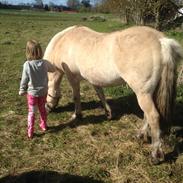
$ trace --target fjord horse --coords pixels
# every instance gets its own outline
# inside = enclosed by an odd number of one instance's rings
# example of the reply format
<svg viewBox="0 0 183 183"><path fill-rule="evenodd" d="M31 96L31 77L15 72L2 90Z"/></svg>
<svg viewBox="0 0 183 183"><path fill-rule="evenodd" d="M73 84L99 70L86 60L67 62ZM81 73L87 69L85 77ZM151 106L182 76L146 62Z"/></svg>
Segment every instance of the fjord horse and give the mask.
<svg viewBox="0 0 183 183"><path fill-rule="evenodd" d="M45 52L44 58L54 65L56 68L56 72L48 74L49 80L47 103L47 108L52 109L57 105L60 97L60 83L65 73L73 90L73 97L75 104L75 111L73 115L73 119L81 116L80 89L80 81L84 79L93 85L103 105L108 118L111 118L111 110L105 99L102 87L120 85L125 81L135 93L140 107L144 113L144 119L145 123L140 132L140 136L146 136L149 127L151 131L152 145L153 148L152 153L153 160L156 164L163 155L160 133L160 126L164 121L168 121L171 115L171 108L173 104L175 96L174 94L175 88L176 75L175 71L177 62L183 57L183 53L180 45L175 40L167 38L163 33L149 27L142 26L133 27L123 30L110 33L100 33L83 26L72 26L62 31L54 36L49 43Z"/></svg>

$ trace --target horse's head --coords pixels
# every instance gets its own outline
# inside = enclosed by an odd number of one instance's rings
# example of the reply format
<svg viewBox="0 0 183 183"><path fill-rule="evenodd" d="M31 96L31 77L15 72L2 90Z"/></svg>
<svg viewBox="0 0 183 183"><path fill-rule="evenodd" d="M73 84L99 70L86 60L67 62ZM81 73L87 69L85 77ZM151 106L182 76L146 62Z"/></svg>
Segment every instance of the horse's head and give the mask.
<svg viewBox="0 0 183 183"><path fill-rule="evenodd" d="M50 73L48 73L48 90L47 99L46 108L48 112L49 112L55 108L58 104L59 100L61 97L60 90L60 86L61 76L59 72L57 70L56 72Z"/></svg>
<svg viewBox="0 0 183 183"><path fill-rule="evenodd" d="M45 105L47 112L51 112L58 104L60 97L61 96L52 96L52 95L48 93L47 98L46 107Z"/></svg>

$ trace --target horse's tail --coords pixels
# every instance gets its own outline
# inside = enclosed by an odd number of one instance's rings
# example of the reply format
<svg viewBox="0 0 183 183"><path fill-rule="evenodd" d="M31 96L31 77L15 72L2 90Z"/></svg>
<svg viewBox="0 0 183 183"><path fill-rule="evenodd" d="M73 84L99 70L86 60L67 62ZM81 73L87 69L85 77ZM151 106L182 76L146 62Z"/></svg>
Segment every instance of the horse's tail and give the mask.
<svg viewBox="0 0 183 183"><path fill-rule="evenodd" d="M161 46L162 60L163 68L161 73L161 77L157 88L156 89L154 97L157 109L160 114L160 120L163 121L161 128L165 129L163 130L168 130L170 126L170 120L172 119L172 115L174 104L176 93L176 78L177 80L176 73L176 68L177 62L181 60L183 57L183 51L180 45L175 40L166 38L161 38L160 40Z"/></svg>
<svg viewBox="0 0 183 183"><path fill-rule="evenodd" d="M55 45L58 40L59 39L65 35L66 33L75 28L79 26L76 25L74 26L69 27L58 33L52 38L48 44L48 46L46 48L44 55L44 59L50 61L52 63L53 63L54 55L52 56L51 52L52 53L54 53L53 50L55 47Z"/></svg>

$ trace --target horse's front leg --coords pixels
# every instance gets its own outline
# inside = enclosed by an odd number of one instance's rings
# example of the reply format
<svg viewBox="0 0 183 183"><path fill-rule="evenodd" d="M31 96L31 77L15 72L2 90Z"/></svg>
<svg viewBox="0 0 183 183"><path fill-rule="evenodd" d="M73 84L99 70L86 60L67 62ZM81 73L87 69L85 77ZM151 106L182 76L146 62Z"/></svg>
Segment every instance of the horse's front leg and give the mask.
<svg viewBox="0 0 183 183"><path fill-rule="evenodd" d="M164 154L162 150L162 146L160 136L160 130L159 117L159 113L158 113L154 103L151 95L149 94L141 94L137 96L138 101L141 108L143 110L146 117L146 119L149 125L151 130L152 144L152 149L153 147L152 154L152 163L154 164L158 164L162 158L163 160L164 158Z"/></svg>
<svg viewBox="0 0 183 183"><path fill-rule="evenodd" d="M112 114L111 109L107 102L106 101L104 93L102 88L98 86L94 86L93 84L93 86L99 98L100 99L105 110L105 113L107 117L107 119L110 119L108 120L112 119Z"/></svg>
<svg viewBox="0 0 183 183"><path fill-rule="evenodd" d="M75 105L75 109L74 113L71 118L70 121L72 121L78 118L82 118L81 109L80 92L80 83L81 77L76 74L73 73L70 69L67 64L63 63L62 62L62 67L70 84L72 88L73 94L73 100Z"/></svg>

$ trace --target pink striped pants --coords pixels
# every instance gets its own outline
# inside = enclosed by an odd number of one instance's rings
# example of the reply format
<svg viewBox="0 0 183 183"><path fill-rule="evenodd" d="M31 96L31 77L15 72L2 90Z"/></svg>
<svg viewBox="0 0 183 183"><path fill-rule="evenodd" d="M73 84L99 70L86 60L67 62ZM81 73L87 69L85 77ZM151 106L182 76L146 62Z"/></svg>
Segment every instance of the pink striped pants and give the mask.
<svg viewBox="0 0 183 183"><path fill-rule="evenodd" d="M46 96L40 97L36 97L31 95L27 95L28 107L28 134L33 134L34 130L35 117L36 107L38 106L39 111L40 115L40 123L39 125L41 129L46 129L47 127L46 120L47 122L47 113L45 107L46 100Z"/></svg>

